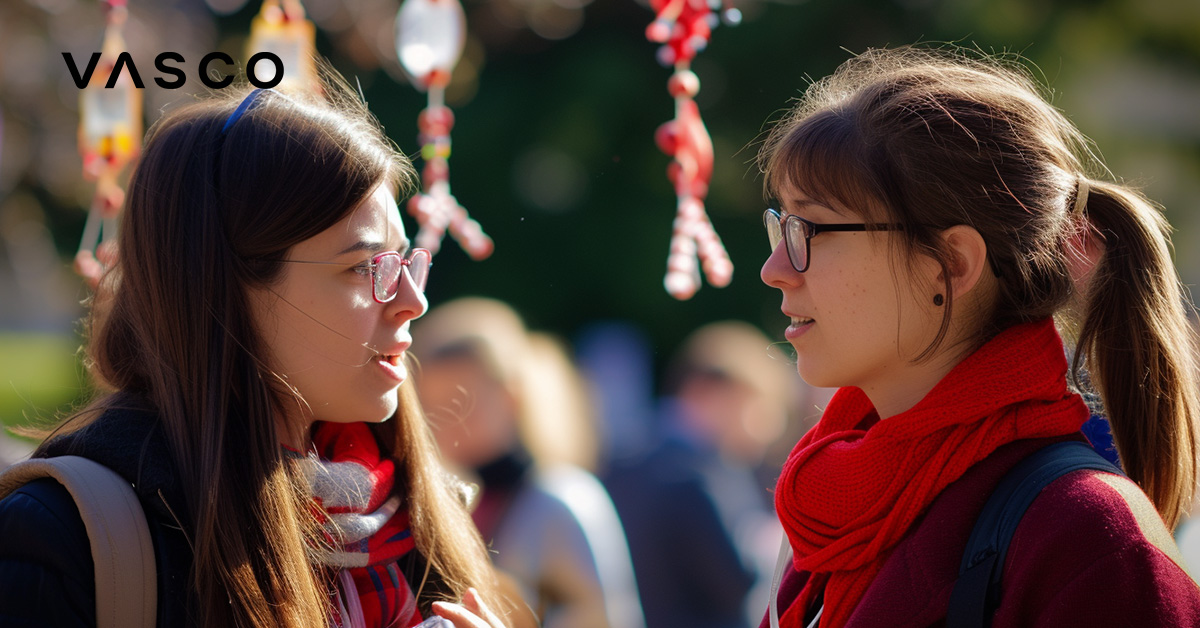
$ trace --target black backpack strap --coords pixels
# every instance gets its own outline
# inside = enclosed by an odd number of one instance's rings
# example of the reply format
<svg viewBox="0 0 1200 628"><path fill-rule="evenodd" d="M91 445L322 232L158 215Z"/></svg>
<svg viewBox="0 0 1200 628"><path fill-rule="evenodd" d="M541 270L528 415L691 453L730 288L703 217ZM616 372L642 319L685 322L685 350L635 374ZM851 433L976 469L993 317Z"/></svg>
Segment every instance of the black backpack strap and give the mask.
<svg viewBox="0 0 1200 628"><path fill-rule="evenodd" d="M1044 447L1021 461L1003 477L992 493L975 523L962 558L958 579L951 594L946 624L947 628L984 628L990 625L992 614L999 604L1002 573L1008 546L1025 512L1043 489L1059 477L1076 470L1091 469L1123 475L1122 471L1084 442L1067 440Z"/></svg>

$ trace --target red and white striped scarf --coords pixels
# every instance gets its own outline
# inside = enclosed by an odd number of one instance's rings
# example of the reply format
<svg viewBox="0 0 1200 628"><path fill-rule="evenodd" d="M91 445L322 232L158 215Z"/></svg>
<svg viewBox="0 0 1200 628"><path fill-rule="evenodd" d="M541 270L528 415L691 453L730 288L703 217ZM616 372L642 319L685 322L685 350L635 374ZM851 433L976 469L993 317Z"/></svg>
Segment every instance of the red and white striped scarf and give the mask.
<svg viewBox="0 0 1200 628"><path fill-rule="evenodd" d="M306 471L325 530L336 549L320 554L321 563L340 570L339 581L342 592L335 604L337 615L334 619L339 628L382 628L390 626L408 628L422 621L413 592L398 565L398 560L414 548L407 509L400 491L395 490L395 462L382 456L376 440L366 423L340 423L317 422L312 440L317 454L305 458Z"/></svg>

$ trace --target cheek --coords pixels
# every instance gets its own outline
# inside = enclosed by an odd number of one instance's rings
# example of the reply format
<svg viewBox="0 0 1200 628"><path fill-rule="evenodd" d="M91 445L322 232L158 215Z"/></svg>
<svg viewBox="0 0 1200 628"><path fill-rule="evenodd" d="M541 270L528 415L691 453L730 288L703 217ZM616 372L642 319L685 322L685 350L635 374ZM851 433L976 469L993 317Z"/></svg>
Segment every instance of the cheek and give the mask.
<svg viewBox="0 0 1200 628"><path fill-rule="evenodd" d="M373 330L380 317L369 305L354 297L337 293L322 299L312 299L302 304L295 302L298 308L288 308L286 333L293 344L291 349L297 354L306 355L309 360L317 361L321 360L357 364L363 361L366 350L363 343L370 343L374 338Z"/></svg>
<svg viewBox="0 0 1200 628"><path fill-rule="evenodd" d="M810 285L818 320L822 320L830 326L855 328L863 326L878 318L884 305L884 298L891 299L891 291L883 292L880 284L878 271L865 265L847 265L832 272L814 278Z"/></svg>
<svg viewBox="0 0 1200 628"><path fill-rule="evenodd" d="M902 321L900 295L886 263L864 259L859 263L849 263L821 278L818 285L812 285L812 291L818 322L823 321L821 339L833 353L832 357L842 359L872 355L879 351L895 353Z"/></svg>
<svg viewBox="0 0 1200 628"><path fill-rule="evenodd" d="M348 312L343 311L341 320L330 318L331 312L323 311L314 304L305 312L284 303L274 314L274 321L264 326L264 340L269 350L271 367L297 389L309 404L317 418L324 420L337 420L341 417L355 417L356 421L378 414L383 418L395 408L373 407L382 404L372 373L364 367L372 354L361 345L370 338L362 330L362 323Z"/></svg>

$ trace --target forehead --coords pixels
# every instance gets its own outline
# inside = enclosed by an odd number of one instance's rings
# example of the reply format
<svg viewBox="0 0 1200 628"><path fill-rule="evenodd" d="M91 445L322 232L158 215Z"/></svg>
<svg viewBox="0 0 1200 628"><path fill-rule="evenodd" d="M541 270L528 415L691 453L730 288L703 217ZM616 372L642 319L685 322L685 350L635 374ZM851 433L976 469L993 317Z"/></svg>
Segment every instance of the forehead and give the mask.
<svg viewBox="0 0 1200 628"><path fill-rule="evenodd" d="M371 240L381 240L392 243L407 238L394 195L389 186L381 185L343 220L345 232L361 236L374 236Z"/></svg>
<svg viewBox="0 0 1200 628"><path fill-rule="evenodd" d="M778 205L777 210L784 214L798 214L806 217L811 215L822 216L841 216L847 213L846 208L838 206L834 201L816 198L792 183L790 179L782 179L774 188L774 202Z"/></svg>
<svg viewBox="0 0 1200 628"><path fill-rule="evenodd" d="M367 244L378 250L407 248L407 238L396 201L388 185L380 185L362 202L340 221L312 239L296 246L316 251L326 256L336 255L350 246L360 243Z"/></svg>

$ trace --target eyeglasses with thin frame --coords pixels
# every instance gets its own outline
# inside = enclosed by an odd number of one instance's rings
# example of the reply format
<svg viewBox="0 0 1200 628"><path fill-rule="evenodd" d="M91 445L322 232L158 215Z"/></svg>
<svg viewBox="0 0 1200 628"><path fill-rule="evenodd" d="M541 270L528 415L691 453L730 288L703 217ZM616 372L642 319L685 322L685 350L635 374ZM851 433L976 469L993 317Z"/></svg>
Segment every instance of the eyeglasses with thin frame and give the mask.
<svg viewBox="0 0 1200 628"><path fill-rule="evenodd" d="M418 292L424 292L432 264L432 254L427 248L411 248L406 255L395 251L386 251L373 256L370 260L355 267L358 272L370 272L372 278L373 296L377 303L387 303L394 299L398 293L402 276L406 269L409 276ZM332 265L342 265L338 262L297 260L279 260L294 263Z"/></svg>
<svg viewBox="0 0 1200 628"><path fill-rule="evenodd" d="M876 223L831 223L820 224L811 222L793 214L785 217L773 208L768 208L764 213L763 218L772 250L776 248L781 240L785 240L786 251L790 262L796 271L802 273L808 269L810 260L810 239L823 232L851 232L903 230L902 224Z"/></svg>

